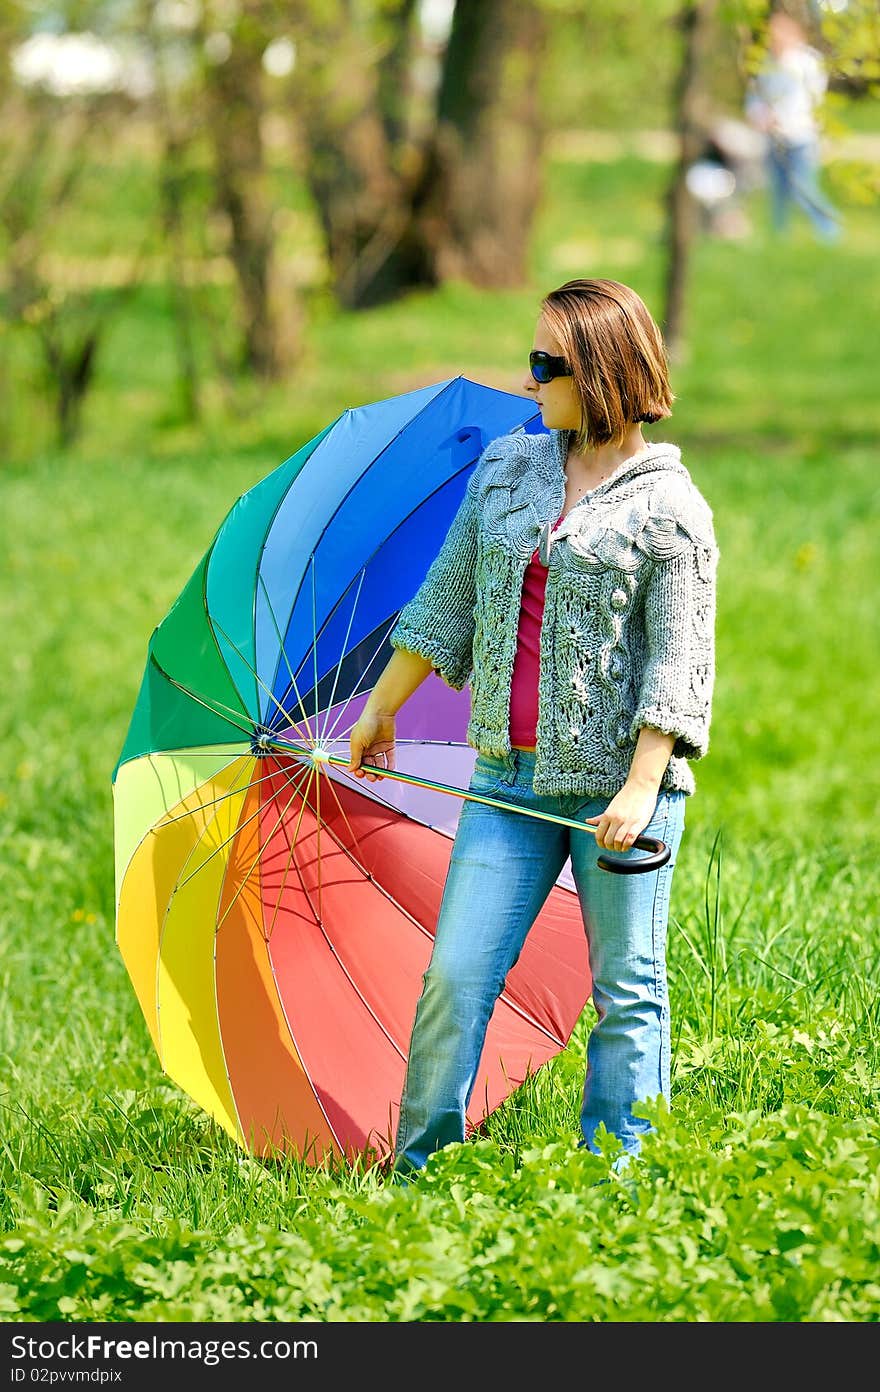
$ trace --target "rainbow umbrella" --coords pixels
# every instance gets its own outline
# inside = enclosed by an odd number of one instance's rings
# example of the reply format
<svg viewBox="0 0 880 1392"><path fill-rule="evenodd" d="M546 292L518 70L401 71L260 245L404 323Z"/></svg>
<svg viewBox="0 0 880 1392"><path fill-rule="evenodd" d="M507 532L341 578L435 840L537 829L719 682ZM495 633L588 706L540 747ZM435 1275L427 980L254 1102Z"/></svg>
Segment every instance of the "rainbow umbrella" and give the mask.
<svg viewBox="0 0 880 1392"><path fill-rule="evenodd" d="M391 651L388 639L400 608L416 590L455 513L472 470L488 440L517 429L544 430L531 401L458 377L346 412L235 502L174 605L152 634L139 694L113 778L117 942L164 1072L252 1155L290 1150L306 1160L391 1154L412 1020L430 952L458 814L476 757L465 738L470 699L431 674L397 716L397 769L373 784L348 775L349 733ZM510 1093L565 1046L591 988L582 916L567 865L536 922L492 1015L468 1121L478 1126Z"/></svg>

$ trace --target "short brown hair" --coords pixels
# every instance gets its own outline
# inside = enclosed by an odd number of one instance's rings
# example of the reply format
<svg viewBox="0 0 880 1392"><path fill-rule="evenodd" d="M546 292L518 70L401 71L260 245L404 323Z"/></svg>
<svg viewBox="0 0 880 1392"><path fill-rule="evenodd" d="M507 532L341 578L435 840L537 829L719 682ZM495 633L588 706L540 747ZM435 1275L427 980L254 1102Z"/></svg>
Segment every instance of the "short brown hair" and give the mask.
<svg viewBox="0 0 880 1392"><path fill-rule="evenodd" d="M582 424L576 440L581 449L620 440L630 424L642 421L652 423L670 415L674 398L668 382L668 359L661 332L641 298L630 287L609 279L574 279L548 293L541 302L542 315L572 369L574 385L581 404Z"/></svg>

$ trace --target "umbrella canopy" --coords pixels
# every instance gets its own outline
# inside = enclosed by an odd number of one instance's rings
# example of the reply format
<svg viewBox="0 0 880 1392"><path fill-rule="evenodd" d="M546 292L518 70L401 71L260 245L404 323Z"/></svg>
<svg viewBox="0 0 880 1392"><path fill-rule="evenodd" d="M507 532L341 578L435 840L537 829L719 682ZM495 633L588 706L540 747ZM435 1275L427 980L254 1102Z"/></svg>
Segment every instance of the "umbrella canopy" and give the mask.
<svg viewBox="0 0 880 1392"><path fill-rule="evenodd" d="M346 412L235 502L175 604L151 636L142 684L113 778L117 942L164 1071L248 1151L262 1156L290 1149L306 1160L391 1154L414 1010L428 962L461 801L448 788L466 789L476 756L465 740L470 698L431 674L397 717L397 774L372 783L348 775L349 732L392 651L388 639L400 609L422 581L463 496L472 469L489 440L518 428L544 430L532 401L458 377ZM468 1121L479 1125L524 1079L564 1048L591 988L582 918L568 865L551 893L492 1014Z"/></svg>

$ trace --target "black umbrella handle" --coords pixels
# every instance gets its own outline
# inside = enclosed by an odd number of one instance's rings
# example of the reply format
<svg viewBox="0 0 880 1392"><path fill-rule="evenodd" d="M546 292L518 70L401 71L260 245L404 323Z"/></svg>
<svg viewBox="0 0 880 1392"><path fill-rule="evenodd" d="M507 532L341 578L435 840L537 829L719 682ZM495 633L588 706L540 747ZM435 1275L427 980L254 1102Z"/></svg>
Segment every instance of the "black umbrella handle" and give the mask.
<svg viewBox="0 0 880 1392"><path fill-rule="evenodd" d="M647 836L638 836L632 847L652 852L652 854L628 860L613 860L606 856L599 854L597 862L601 869L618 874L640 874L658 869L669 861L672 849L661 840Z"/></svg>

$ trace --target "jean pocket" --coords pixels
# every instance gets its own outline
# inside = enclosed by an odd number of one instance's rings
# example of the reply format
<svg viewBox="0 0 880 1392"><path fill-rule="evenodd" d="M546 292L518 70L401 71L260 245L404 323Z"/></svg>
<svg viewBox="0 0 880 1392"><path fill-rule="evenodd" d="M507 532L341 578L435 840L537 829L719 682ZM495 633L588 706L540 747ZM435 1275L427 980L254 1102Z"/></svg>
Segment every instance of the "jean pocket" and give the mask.
<svg viewBox="0 0 880 1392"><path fill-rule="evenodd" d="M611 800L609 796L592 796L585 798L572 795L565 810L565 815L574 820L579 820L583 821L593 817L599 816L605 811Z"/></svg>
<svg viewBox="0 0 880 1392"><path fill-rule="evenodd" d="M504 760L480 754L475 763L469 785L469 791L487 795L493 794L501 788L509 785L510 770Z"/></svg>

